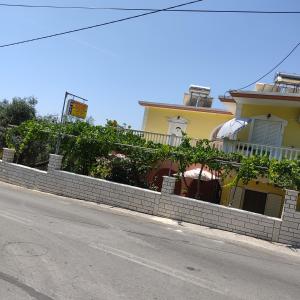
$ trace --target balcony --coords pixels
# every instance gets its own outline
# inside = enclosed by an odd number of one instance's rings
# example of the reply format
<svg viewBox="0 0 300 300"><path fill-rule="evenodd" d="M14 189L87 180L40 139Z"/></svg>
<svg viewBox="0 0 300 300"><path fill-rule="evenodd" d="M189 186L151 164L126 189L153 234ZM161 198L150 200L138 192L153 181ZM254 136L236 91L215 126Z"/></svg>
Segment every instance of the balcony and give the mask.
<svg viewBox="0 0 300 300"><path fill-rule="evenodd" d="M234 140L225 139L221 139L212 141L212 144L216 149L221 150L227 153L238 153L242 154L246 156L257 155L262 156L266 155L270 158L274 158L279 160L286 159L296 159L300 158L300 148L280 147L243 142ZM174 146L179 146L181 142L182 137L151 132L135 130L127 129L125 130L133 134L141 137L148 141L152 141L157 143ZM197 139L191 139L191 145L195 146L197 142Z"/></svg>
<svg viewBox="0 0 300 300"><path fill-rule="evenodd" d="M274 158L280 160L285 159L289 159L291 160L300 158L300 149L298 148L285 147L281 147L266 145L256 144L245 142L237 141L235 140L224 139L215 141L212 142L216 149L222 150L227 153L238 153L242 154L246 156L256 155L263 156L267 155L270 158Z"/></svg>
<svg viewBox="0 0 300 300"><path fill-rule="evenodd" d="M151 132L137 130L125 129L127 132L131 132L133 134L141 137L147 141L152 141L152 142L166 145L175 146L179 146L181 142L182 139L183 138L175 135L169 135ZM194 145L196 145L196 142L194 142Z"/></svg>

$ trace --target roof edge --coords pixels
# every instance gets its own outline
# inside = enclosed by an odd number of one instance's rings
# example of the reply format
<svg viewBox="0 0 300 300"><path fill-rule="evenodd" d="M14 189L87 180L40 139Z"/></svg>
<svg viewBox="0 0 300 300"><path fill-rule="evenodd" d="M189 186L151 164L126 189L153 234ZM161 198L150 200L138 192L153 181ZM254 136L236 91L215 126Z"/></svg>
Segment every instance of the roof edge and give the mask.
<svg viewBox="0 0 300 300"><path fill-rule="evenodd" d="M235 103L235 101L233 97L229 96L219 96L219 100L222 102L231 103Z"/></svg>
<svg viewBox="0 0 300 300"><path fill-rule="evenodd" d="M169 109L174 109L199 112L204 112L218 114L223 114L234 115L230 111L219 109L204 107L197 107L181 105L173 104L159 103L155 102L151 102L140 100L139 103L139 105L146 107L155 107Z"/></svg>
<svg viewBox="0 0 300 300"><path fill-rule="evenodd" d="M254 91L230 91L230 95L233 97L244 97L256 99L266 99L277 100L296 101L300 101L300 95L298 94L292 94L272 93L265 93Z"/></svg>

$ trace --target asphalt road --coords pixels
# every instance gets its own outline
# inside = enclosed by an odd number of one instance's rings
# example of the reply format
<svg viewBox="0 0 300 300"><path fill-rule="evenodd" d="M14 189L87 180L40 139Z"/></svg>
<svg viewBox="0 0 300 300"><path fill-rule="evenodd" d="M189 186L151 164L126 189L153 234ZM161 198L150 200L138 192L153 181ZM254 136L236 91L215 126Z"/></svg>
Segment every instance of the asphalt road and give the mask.
<svg viewBox="0 0 300 300"><path fill-rule="evenodd" d="M0 300L37 299L45 300L58 299L76 299L81 300L106 299L225 299L300 299L300 259L296 256L292 256L212 236L208 237L183 226L166 222L158 222L153 218L120 210L28 190L0 183Z"/></svg>

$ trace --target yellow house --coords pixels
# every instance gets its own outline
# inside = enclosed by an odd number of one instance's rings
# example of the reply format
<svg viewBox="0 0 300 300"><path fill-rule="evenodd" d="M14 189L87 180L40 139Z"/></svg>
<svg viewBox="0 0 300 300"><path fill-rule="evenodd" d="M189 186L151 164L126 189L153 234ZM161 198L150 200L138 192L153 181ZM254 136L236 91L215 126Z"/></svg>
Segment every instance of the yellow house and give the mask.
<svg viewBox="0 0 300 300"><path fill-rule="evenodd" d="M196 139L215 139L214 134L220 126L234 117L232 112L225 110L211 108L212 99L209 95L210 89L208 88L197 86L190 86L189 92L184 94L184 100L182 105L174 104L154 103L156 102L139 101L139 104L145 108L142 130L148 132L152 132L172 136L181 137L183 131L190 137Z"/></svg>
<svg viewBox="0 0 300 300"><path fill-rule="evenodd" d="M161 136L167 136L166 142L170 141L170 137L175 136L178 140L172 145L180 143L181 132L185 132L192 138L209 139L213 141L218 148L226 152L239 152L245 155L267 155L272 158L280 159L284 158L295 159L300 157L300 75L281 73L277 73L273 84L257 83L254 91L231 91L229 97L219 97L220 101L224 104L227 110L211 108L212 99L209 95L211 89L198 86L190 86L189 92L184 95L183 105L175 105L142 101L138 102L145 108L142 130L146 132L156 133ZM268 183L261 181L251 182L246 186L240 185L235 192L231 189L226 187L222 189L221 203L225 205L231 203L233 207L244 209L276 217L280 216L283 204L283 190Z"/></svg>

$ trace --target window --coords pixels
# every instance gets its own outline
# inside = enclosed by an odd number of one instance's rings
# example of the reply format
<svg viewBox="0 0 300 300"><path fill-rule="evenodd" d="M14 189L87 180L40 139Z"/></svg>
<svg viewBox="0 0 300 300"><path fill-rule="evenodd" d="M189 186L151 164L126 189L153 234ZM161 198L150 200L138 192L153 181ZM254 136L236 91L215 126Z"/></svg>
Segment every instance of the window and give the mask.
<svg viewBox="0 0 300 300"><path fill-rule="evenodd" d="M250 137L250 142L257 144L267 145L274 146L281 146L282 130L282 122L269 120L255 119L253 124L251 138Z"/></svg>
<svg viewBox="0 0 300 300"><path fill-rule="evenodd" d="M168 134L170 135L174 135L180 137L182 136L182 132L185 132L186 130L187 125L187 121L179 116L178 117L169 119L169 127Z"/></svg>
<svg viewBox="0 0 300 300"><path fill-rule="evenodd" d="M187 123L187 121L179 116L177 117L175 117L168 120L169 124L168 135L170 135L168 143L169 145L176 146L180 145L182 137L182 133L186 131Z"/></svg>

